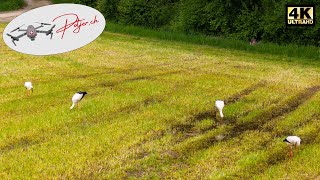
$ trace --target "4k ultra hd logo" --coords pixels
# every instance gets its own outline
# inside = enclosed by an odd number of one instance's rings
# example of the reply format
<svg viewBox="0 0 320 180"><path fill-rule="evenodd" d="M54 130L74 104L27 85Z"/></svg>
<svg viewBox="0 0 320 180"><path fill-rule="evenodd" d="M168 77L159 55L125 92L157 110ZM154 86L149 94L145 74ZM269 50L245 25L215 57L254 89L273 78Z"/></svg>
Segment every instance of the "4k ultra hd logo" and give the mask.
<svg viewBox="0 0 320 180"><path fill-rule="evenodd" d="M314 26L315 24L315 6L313 5L286 5L286 22L287 26Z"/></svg>

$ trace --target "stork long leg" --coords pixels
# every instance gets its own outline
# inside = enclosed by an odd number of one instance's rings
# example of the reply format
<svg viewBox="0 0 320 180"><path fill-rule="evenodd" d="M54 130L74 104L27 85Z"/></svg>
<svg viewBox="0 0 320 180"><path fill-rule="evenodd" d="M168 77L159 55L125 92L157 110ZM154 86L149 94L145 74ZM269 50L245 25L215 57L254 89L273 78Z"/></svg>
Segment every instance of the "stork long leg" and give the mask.
<svg viewBox="0 0 320 180"><path fill-rule="evenodd" d="M288 145L289 149L289 157L292 157L292 155L293 157L292 146Z"/></svg>

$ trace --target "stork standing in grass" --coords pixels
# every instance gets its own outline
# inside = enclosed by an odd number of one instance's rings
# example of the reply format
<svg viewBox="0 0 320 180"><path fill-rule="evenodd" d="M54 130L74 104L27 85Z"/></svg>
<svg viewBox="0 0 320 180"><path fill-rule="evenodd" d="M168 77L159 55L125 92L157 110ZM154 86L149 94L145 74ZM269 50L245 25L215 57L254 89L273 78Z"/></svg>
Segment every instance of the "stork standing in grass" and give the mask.
<svg viewBox="0 0 320 180"><path fill-rule="evenodd" d="M26 82L25 81L24 86L26 89L26 94L28 97L31 93L32 91L33 93L33 87L31 82Z"/></svg>
<svg viewBox="0 0 320 180"><path fill-rule="evenodd" d="M220 116L222 119L224 116L222 111L224 107L224 101L220 100L216 100L215 105L218 110L219 110Z"/></svg>
<svg viewBox="0 0 320 180"><path fill-rule="evenodd" d="M74 108L75 105L79 102L81 102L79 101L83 99L82 98L88 93L86 92L78 91L80 92L75 93L72 98L72 103L73 101L72 107L71 105L70 110Z"/></svg>
<svg viewBox="0 0 320 180"><path fill-rule="evenodd" d="M291 158L293 155L293 148L297 149L298 152L298 146L300 146L301 139L297 136L288 136L287 138L283 140L283 142L287 142L286 143L290 149L289 154Z"/></svg>

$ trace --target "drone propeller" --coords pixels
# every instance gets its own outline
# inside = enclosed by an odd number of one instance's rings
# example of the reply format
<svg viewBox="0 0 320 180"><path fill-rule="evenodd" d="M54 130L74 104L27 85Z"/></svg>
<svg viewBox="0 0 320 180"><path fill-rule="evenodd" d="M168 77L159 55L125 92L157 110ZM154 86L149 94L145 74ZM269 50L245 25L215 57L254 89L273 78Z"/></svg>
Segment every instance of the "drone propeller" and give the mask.
<svg viewBox="0 0 320 180"><path fill-rule="evenodd" d="M9 34L6 34L10 37L11 37L12 40L16 41L20 40L18 38Z"/></svg>
<svg viewBox="0 0 320 180"><path fill-rule="evenodd" d="M23 25L24 27L24 24L19 27L11 31L10 33L15 32L17 30L19 30Z"/></svg>
<svg viewBox="0 0 320 180"><path fill-rule="evenodd" d="M49 39L52 39L53 33L52 31L53 29L56 25L54 25L54 27L53 25L49 31L51 31L51 38Z"/></svg>
<svg viewBox="0 0 320 180"><path fill-rule="evenodd" d="M16 46L15 40L12 40L13 44Z"/></svg>
<svg viewBox="0 0 320 180"><path fill-rule="evenodd" d="M35 22L40 24L43 25L50 25L52 24L45 23Z"/></svg>
<svg viewBox="0 0 320 180"><path fill-rule="evenodd" d="M19 41L19 39L9 34L6 34L10 37L11 37L13 43L16 47L16 45L15 41Z"/></svg>

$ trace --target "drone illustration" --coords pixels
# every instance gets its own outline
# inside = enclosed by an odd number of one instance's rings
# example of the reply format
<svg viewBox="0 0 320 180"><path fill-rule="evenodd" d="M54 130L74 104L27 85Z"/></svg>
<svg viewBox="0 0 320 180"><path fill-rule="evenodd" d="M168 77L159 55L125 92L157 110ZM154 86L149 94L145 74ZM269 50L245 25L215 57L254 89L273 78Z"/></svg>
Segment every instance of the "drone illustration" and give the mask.
<svg viewBox="0 0 320 180"><path fill-rule="evenodd" d="M24 32L24 33L18 36L14 36L7 33L8 36L11 37L13 43L16 47L16 45L15 41L19 41L20 38L26 35L27 35L28 39L29 37L31 41L34 41L38 33L43 33L47 35L51 35L51 39L50 37L51 40L53 35L53 30L55 26L54 24L50 29L46 31L42 30L37 30L47 25L51 25L52 24L44 23L38 23L41 25L37 27L32 26L34 25L30 25L26 28L28 29L21 29L21 27L25 25L23 25L11 31L10 33L12 33L16 31L21 32L19 31Z"/></svg>

